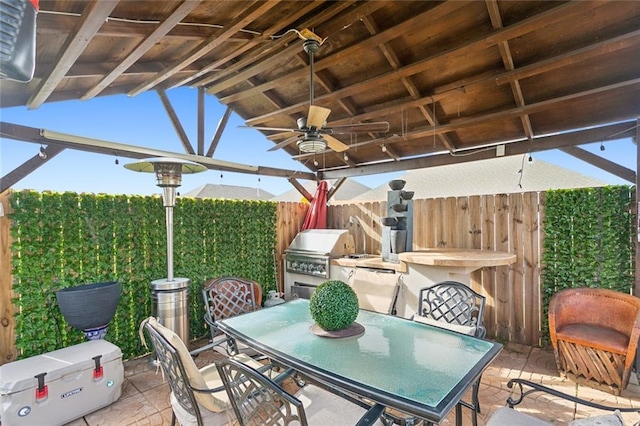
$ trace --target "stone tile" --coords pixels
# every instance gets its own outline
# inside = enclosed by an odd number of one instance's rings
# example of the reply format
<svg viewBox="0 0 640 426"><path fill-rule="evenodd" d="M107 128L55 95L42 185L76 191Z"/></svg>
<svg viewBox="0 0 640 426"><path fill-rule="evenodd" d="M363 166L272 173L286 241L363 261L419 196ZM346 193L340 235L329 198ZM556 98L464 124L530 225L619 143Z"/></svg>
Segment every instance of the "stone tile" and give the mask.
<svg viewBox="0 0 640 426"><path fill-rule="evenodd" d="M158 410L147 400L143 394L138 394L133 396L119 399L116 403L88 415L84 417L90 426L96 426L119 425L117 426L136 424L154 415L158 414Z"/></svg>
<svg viewBox="0 0 640 426"><path fill-rule="evenodd" d="M543 384L557 390L599 403L623 407L640 407L640 387L635 380L618 396L575 382L560 376L556 368L553 351L513 344L507 344L496 360L483 373L479 391L481 412L478 416L478 425L483 426L497 409L506 405L508 396L517 397L519 391L507 387L507 382L512 378L521 378ZM100 426L104 425L159 426L170 426L172 414L169 401L169 389L163 378L161 371L155 371L148 362L148 356L125 362L125 379L121 398L113 404L75 421L65 426ZM554 424L565 424L574 419L603 414L600 410L582 407L557 397L539 393L526 396L524 402L517 406L518 410ZM222 358L221 354L212 350L203 352L194 359L200 368ZM622 413L626 424L632 425L640 421L640 415L636 413ZM463 426L471 425L471 413L469 409L462 407ZM455 425L455 409L443 421L440 425ZM293 394L297 387L292 380L288 379L285 388ZM463 398L468 401L470 397L470 392Z"/></svg>

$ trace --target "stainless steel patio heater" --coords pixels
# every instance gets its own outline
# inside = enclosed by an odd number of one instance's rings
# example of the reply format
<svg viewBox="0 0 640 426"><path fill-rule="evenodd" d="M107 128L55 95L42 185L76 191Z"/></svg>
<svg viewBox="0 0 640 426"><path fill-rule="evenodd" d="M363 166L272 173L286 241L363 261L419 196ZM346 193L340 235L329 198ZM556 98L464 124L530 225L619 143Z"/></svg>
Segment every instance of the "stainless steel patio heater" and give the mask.
<svg viewBox="0 0 640 426"><path fill-rule="evenodd" d="M176 333L187 345L189 341L189 314L188 291L190 280L186 278L175 278L173 270L173 209L176 199L176 188L181 186L182 174L198 173L206 170L206 167L196 163L180 159L168 157L164 158L153 158L134 163L123 165L127 169L139 172L152 172L156 174L157 185L163 189L163 202L166 214L167 264L167 277L150 282L152 309L152 315L158 318L159 322Z"/></svg>

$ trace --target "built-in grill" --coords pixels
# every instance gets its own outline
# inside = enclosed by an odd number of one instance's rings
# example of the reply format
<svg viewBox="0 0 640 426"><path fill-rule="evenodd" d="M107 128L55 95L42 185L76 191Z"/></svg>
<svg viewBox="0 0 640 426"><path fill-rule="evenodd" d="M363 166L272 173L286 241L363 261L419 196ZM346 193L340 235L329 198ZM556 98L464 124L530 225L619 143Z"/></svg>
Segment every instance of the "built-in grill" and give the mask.
<svg viewBox="0 0 640 426"><path fill-rule="evenodd" d="M300 232L294 239L285 253L285 292L290 295L294 287L314 287L330 278L330 259L345 256L354 253L354 240L347 230L325 229L312 229Z"/></svg>
<svg viewBox="0 0 640 426"><path fill-rule="evenodd" d="M354 252L354 245L353 238L347 230L321 229L320 230L312 229L300 232L295 238L287 250L285 250L286 267L286 271L301 274L315 276L323 278L329 278L329 263L330 259L344 256Z"/></svg>

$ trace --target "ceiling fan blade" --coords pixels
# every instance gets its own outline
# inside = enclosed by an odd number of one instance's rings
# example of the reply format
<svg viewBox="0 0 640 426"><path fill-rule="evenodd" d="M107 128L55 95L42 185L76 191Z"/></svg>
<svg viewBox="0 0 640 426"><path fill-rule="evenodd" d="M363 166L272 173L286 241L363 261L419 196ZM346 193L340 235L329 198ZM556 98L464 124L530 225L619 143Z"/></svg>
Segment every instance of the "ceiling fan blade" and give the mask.
<svg viewBox="0 0 640 426"><path fill-rule="evenodd" d="M241 125L237 127L244 128L248 128L257 130L268 131L289 132L298 132L301 130L297 129L285 128L267 127L263 127L249 126Z"/></svg>
<svg viewBox="0 0 640 426"><path fill-rule="evenodd" d="M310 105L309 111L306 124L308 128L315 127L317 130L323 127L331 111L330 109L313 105Z"/></svg>
<svg viewBox="0 0 640 426"><path fill-rule="evenodd" d="M389 122L373 122L371 123L360 123L348 125L338 126L334 126L326 128L325 130L333 134L361 133L385 133L389 131Z"/></svg>
<svg viewBox="0 0 640 426"><path fill-rule="evenodd" d="M337 152L341 152L345 151L349 149L349 146L340 141L332 136L328 135L324 135L322 136L327 142L328 147Z"/></svg>
<svg viewBox="0 0 640 426"><path fill-rule="evenodd" d="M269 149L267 151L269 152L277 150L286 146L292 143L298 139L300 139L298 135L294 136L286 139L285 140L280 142Z"/></svg>

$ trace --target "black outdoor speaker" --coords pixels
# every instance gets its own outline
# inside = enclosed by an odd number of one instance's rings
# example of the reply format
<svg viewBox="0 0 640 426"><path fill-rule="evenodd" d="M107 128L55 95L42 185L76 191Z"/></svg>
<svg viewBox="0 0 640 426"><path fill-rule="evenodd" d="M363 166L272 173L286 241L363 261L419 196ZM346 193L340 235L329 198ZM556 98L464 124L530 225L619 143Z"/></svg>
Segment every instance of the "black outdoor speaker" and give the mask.
<svg viewBox="0 0 640 426"><path fill-rule="evenodd" d="M28 82L33 78L35 66L36 17L39 5L37 0L0 0L0 78L12 79L22 82Z"/></svg>

